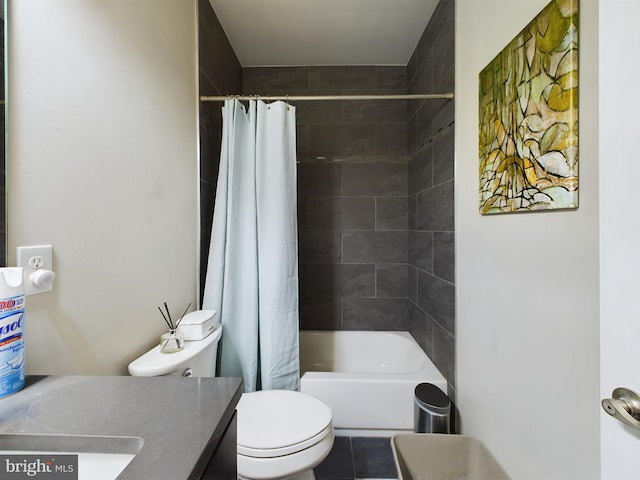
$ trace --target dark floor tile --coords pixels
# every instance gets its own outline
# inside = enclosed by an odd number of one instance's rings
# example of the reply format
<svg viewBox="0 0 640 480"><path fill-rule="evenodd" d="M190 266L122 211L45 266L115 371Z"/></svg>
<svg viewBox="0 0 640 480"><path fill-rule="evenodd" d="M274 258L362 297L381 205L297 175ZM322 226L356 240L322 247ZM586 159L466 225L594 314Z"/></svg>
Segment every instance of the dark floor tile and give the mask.
<svg viewBox="0 0 640 480"><path fill-rule="evenodd" d="M350 439L349 437L335 437L334 444L329 454L314 470L316 480L350 480L355 478Z"/></svg>
<svg viewBox="0 0 640 480"><path fill-rule="evenodd" d="M394 462L389 438L383 437L353 437L351 440L353 452L353 458L356 478L397 478L398 474Z"/></svg>

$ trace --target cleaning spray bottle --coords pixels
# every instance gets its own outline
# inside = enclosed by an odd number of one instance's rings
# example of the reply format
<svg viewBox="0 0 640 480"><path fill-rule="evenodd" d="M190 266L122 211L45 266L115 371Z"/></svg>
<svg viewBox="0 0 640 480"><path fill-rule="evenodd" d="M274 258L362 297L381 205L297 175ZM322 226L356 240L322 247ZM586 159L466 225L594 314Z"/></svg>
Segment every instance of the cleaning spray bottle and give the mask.
<svg viewBox="0 0 640 480"><path fill-rule="evenodd" d="M24 336L24 323L25 295L23 279L23 269L19 267L5 267L0 269L0 399L16 392L25 385Z"/></svg>

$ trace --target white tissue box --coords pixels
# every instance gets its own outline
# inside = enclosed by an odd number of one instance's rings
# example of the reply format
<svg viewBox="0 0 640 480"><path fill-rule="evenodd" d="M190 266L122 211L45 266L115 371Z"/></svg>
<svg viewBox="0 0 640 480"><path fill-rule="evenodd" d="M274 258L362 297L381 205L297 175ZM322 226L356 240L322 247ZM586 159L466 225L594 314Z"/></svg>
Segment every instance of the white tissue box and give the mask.
<svg viewBox="0 0 640 480"><path fill-rule="evenodd" d="M183 334L185 341L193 341L202 340L215 330L219 326L219 322L215 322L216 310L198 310L185 315L180 322L177 331Z"/></svg>

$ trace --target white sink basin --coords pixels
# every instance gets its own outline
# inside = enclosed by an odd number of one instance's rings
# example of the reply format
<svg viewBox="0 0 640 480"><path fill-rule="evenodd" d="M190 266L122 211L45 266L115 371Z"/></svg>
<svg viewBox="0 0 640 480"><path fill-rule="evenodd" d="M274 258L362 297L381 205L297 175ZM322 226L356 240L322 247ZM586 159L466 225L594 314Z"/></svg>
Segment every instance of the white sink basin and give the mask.
<svg viewBox="0 0 640 480"><path fill-rule="evenodd" d="M461 435L429 434L401 434L393 437L391 441L392 449L400 480L510 480L510 478L486 447L478 440L472 437Z"/></svg>
<svg viewBox="0 0 640 480"><path fill-rule="evenodd" d="M52 456L65 454L78 455L78 480L114 480L126 467L140 450L143 444L143 439L135 437L79 436L53 435L15 434L0 434L0 455L35 455Z"/></svg>

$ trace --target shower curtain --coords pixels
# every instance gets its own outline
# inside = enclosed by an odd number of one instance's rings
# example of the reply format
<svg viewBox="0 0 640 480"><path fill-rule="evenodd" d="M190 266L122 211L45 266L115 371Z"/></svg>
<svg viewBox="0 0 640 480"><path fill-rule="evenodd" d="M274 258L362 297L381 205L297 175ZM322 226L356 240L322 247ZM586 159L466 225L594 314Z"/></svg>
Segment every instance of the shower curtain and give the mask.
<svg viewBox="0 0 640 480"><path fill-rule="evenodd" d="M299 390L298 284L296 180L295 108L283 102L267 103L251 100L247 111L239 100L226 100L223 109L223 134L210 249L202 308L216 310L223 327L218 363L220 376L242 377L245 392L263 389Z"/></svg>

